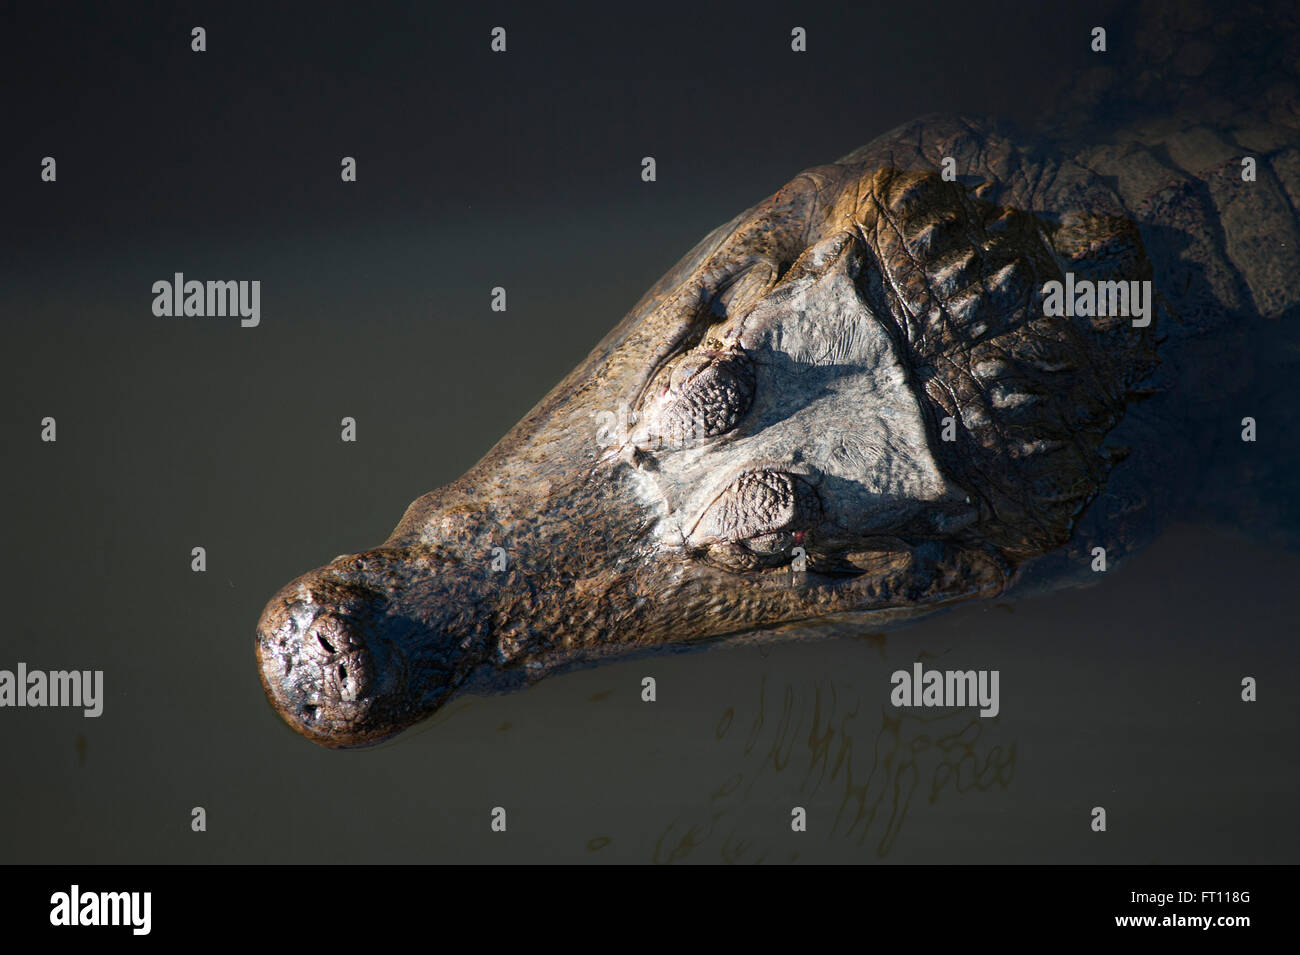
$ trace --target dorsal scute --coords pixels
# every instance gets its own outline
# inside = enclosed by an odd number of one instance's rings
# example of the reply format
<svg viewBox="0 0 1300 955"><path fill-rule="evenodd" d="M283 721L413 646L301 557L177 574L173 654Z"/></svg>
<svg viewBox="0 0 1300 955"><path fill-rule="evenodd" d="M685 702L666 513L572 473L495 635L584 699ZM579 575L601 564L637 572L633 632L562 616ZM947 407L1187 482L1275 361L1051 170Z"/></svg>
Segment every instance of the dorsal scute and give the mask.
<svg viewBox="0 0 1300 955"><path fill-rule="evenodd" d="M1064 543L1077 516L1103 485L1111 462L1101 445L1122 415L1127 390L1153 367L1154 346L1150 331L1121 322L1044 315L1044 284L1062 280L1067 268L1090 280L1150 278L1150 271L1136 226L1115 217L1076 215L1057 225L1016 209L984 203L965 184L945 181L937 172L863 168L854 221L882 276L877 287L908 351L919 388L928 397L937 433L948 416L960 424L955 441L938 441L940 457L958 479L974 487L987 504L978 532L1013 559L1041 553Z"/></svg>

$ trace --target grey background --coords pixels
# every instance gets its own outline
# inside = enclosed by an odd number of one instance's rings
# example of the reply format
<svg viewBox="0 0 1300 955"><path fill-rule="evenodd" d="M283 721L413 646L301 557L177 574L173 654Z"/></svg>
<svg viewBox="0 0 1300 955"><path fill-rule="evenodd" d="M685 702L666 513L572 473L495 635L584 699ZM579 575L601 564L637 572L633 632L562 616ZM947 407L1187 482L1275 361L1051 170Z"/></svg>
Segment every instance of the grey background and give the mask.
<svg viewBox="0 0 1300 955"><path fill-rule="evenodd" d="M12 11L5 31L6 113L0 306L5 336L3 622L0 667L104 669L107 701L99 720L68 710L0 710L1 810L9 824L0 862L574 861L1223 862L1296 860L1295 586L1300 559L1268 540L1270 526L1181 524L1093 586L973 605L884 634L839 626L769 647L694 653L559 675L522 694L461 698L432 721L372 751L327 752L283 727L263 697L252 656L253 626L267 598L298 573L383 541L411 499L460 475L546 393L697 238L794 177L925 111L977 111L1029 123L1088 60L1087 29L1111 14L1096 4L902 4L842 9L770 5L568 9L315 6L307 11L153 4ZM920 658L935 666L1001 669L1002 713L997 719L892 709L888 674ZM179 270L194 278L262 280L262 324L152 316L150 284ZM788 53L789 28L808 28L810 53ZM510 30L506 56L487 51L491 26ZM1260 678L1260 702L1239 702L1241 676ZM790 833L790 806L809 808L809 832ZM359 182L339 182L341 156L358 157ZM641 676L658 678L659 702L639 702ZM208 28L208 53L189 52L191 26ZM509 312L488 310L493 285L509 288ZM358 419L359 442L339 442L341 416ZM58 183L38 181L43 155L58 158ZM509 832L489 832L489 810L508 808ZM1109 832L1088 830L1093 805L1108 808ZM208 573L190 573L192 546L208 548ZM659 182L640 182L641 156L658 159ZM58 418L58 443L39 442L43 416ZM192 806L207 808L208 832L190 832Z"/></svg>

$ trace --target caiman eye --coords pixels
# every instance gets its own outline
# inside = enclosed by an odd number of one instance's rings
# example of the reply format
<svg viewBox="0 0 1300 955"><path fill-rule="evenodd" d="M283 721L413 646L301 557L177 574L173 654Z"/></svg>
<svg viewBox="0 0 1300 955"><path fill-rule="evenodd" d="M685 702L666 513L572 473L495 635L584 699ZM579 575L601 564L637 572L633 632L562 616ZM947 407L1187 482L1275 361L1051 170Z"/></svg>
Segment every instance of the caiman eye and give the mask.
<svg viewBox="0 0 1300 955"><path fill-rule="evenodd" d="M701 346L673 359L655 378L644 400L632 441L638 448L652 449L683 446L731 431L751 406L755 391L755 374L752 362L739 346L708 340Z"/></svg>
<svg viewBox="0 0 1300 955"><path fill-rule="evenodd" d="M705 552L712 559L736 570L778 565L788 560L793 546L810 543L809 536L822 519L822 507L817 491L801 477L784 472L769 470L758 470L743 475L730 485L709 507L689 535L689 546Z"/></svg>

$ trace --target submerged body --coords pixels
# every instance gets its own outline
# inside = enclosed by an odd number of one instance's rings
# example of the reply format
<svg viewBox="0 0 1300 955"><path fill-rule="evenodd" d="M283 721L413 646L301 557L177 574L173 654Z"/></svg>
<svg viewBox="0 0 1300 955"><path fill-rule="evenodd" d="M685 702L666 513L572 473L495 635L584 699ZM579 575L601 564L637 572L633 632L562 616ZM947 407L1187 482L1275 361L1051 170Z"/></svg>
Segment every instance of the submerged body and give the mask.
<svg viewBox="0 0 1300 955"><path fill-rule="evenodd" d="M1005 590L1034 559L1051 553L1078 564L1079 522L1113 481L1126 488L1102 513L1108 545L1118 548L1157 504L1129 493L1171 460L1168 445L1119 446L1106 440L1145 394L1176 386L1187 344L1218 333L1233 320L1278 318L1300 304L1300 274L1294 267L1300 151L1294 131L1275 131L1254 183L1240 179L1240 147L1209 131L1181 130L1157 146L1138 139L1066 153L1018 142L990 124L937 118L910 123L833 164L816 167L707 237L658 283L591 355L463 478L414 502L384 546L335 561L292 582L270 601L258 626L257 653L267 695L291 726L326 746L376 743L433 712L459 690L513 687L578 661L696 642L790 622L856 612L894 618ZM1203 447L1177 452L1185 471L1162 482L1195 484Z"/></svg>

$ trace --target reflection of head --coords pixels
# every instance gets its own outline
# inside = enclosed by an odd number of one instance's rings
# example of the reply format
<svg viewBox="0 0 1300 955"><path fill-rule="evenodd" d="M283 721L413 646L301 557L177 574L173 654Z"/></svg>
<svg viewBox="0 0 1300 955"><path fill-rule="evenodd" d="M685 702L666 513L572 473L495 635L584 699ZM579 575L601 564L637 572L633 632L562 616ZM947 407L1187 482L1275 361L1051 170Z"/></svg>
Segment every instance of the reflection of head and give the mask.
<svg viewBox="0 0 1300 955"><path fill-rule="evenodd" d="M843 681L825 680L786 684L774 692L762 678L754 700L724 709L716 729L720 769L708 799L696 812L675 818L660 835L653 854L656 862L678 862L695 853L694 861L785 861L782 851L790 844L776 835L765 811L761 828L752 826L754 806L818 806L807 831L821 835L818 850L829 842L871 847L882 859L892 851L910 811L917 826L926 824L914 811L913 801L919 797L926 805L958 795L1006 789L1014 776L1017 746L997 742L999 721L983 719L972 709L913 713L890 708L883 692L859 693Z"/></svg>

